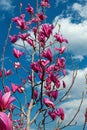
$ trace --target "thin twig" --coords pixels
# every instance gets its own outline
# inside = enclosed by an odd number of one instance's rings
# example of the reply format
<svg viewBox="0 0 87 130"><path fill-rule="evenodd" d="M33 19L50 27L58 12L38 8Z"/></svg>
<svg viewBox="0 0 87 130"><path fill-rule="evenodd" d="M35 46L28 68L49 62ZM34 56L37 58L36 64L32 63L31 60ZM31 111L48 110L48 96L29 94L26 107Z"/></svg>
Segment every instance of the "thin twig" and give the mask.
<svg viewBox="0 0 87 130"><path fill-rule="evenodd" d="M82 93L82 99L77 111L69 123L68 123L64 126L59 129L64 129L66 127L70 126L71 124L74 120L78 114L80 110L82 103L83 103L84 93Z"/></svg>
<svg viewBox="0 0 87 130"><path fill-rule="evenodd" d="M4 82L4 63L5 53L8 42L8 37L9 37L12 26L12 20L9 26L7 36L3 47L2 58L2 66L1 64L2 72L2 86L4 90L4 85L5 87Z"/></svg>

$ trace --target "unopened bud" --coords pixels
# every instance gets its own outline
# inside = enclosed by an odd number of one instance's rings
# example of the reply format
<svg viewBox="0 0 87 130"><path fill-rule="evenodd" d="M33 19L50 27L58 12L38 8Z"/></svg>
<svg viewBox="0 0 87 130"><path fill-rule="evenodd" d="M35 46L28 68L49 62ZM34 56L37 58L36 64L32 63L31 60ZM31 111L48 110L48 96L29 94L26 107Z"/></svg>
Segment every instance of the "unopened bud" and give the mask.
<svg viewBox="0 0 87 130"><path fill-rule="evenodd" d="M85 118L85 122L87 122L87 109L86 107Z"/></svg>
<svg viewBox="0 0 87 130"><path fill-rule="evenodd" d="M20 7L22 7L22 3L20 3Z"/></svg>

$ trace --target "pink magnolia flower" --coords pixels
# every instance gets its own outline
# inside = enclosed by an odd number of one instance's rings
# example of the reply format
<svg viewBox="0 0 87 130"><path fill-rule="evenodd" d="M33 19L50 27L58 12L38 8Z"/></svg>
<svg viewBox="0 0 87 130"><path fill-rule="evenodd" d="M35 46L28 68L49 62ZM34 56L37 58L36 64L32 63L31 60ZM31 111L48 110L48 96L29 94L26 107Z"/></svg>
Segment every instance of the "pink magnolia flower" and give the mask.
<svg viewBox="0 0 87 130"><path fill-rule="evenodd" d="M28 78L31 82L32 80L32 75L29 75Z"/></svg>
<svg viewBox="0 0 87 130"><path fill-rule="evenodd" d="M42 33L43 33L45 37L49 38L52 33L53 27L54 29L53 25L49 24L43 24L42 27Z"/></svg>
<svg viewBox="0 0 87 130"><path fill-rule="evenodd" d="M36 13L36 22L40 22L46 19L48 17L42 13L38 13L37 15Z"/></svg>
<svg viewBox="0 0 87 130"><path fill-rule="evenodd" d="M63 54L64 50L65 52L66 47L64 46L60 48L55 48L56 51L59 51L60 54Z"/></svg>
<svg viewBox="0 0 87 130"><path fill-rule="evenodd" d="M42 79L43 81L44 76L43 78L43 73L39 73L38 75L41 81Z"/></svg>
<svg viewBox="0 0 87 130"><path fill-rule="evenodd" d="M10 88L7 86L5 86L4 89L5 93L8 92L10 92Z"/></svg>
<svg viewBox="0 0 87 130"><path fill-rule="evenodd" d="M40 5L43 7L48 7L49 9L50 5L48 0L44 0L42 1L41 1Z"/></svg>
<svg viewBox="0 0 87 130"><path fill-rule="evenodd" d="M2 92L0 90L0 111L2 111L8 109L10 105L15 99L14 97L11 97L11 92L6 92L2 97Z"/></svg>
<svg viewBox="0 0 87 130"><path fill-rule="evenodd" d="M21 34L23 33L19 33L19 35L18 35L22 40L26 40L27 38L30 34L26 33Z"/></svg>
<svg viewBox="0 0 87 130"><path fill-rule="evenodd" d="M65 58L63 56L62 58L58 58L57 61L57 63L60 68L64 68L65 66Z"/></svg>
<svg viewBox="0 0 87 130"><path fill-rule="evenodd" d="M52 90L51 93L51 97L55 98L53 99L56 100L58 96L58 91L56 90Z"/></svg>
<svg viewBox="0 0 87 130"><path fill-rule="evenodd" d="M85 122L87 122L87 109L86 107L85 116Z"/></svg>
<svg viewBox="0 0 87 130"><path fill-rule="evenodd" d="M34 42L31 38L27 38L29 39L26 39L27 43L31 45L29 46L33 46L31 47L36 48L36 46Z"/></svg>
<svg viewBox="0 0 87 130"><path fill-rule="evenodd" d="M15 62L14 65L15 69L17 69L21 67L21 66L20 62Z"/></svg>
<svg viewBox="0 0 87 130"><path fill-rule="evenodd" d="M23 85L17 85L13 83L11 83L12 91L13 92L15 93L17 90L19 93L23 93L24 89L22 86Z"/></svg>
<svg viewBox="0 0 87 130"><path fill-rule="evenodd" d="M8 76L12 74L12 72L9 68L9 70L4 69L5 76Z"/></svg>
<svg viewBox="0 0 87 130"><path fill-rule="evenodd" d="M56 119L56 115L55 111L48 111L49 116L54 120Z"/></svg>
<svg viewBox="0 0 87 130"><path fill-rule="evenodd" d="M51 85L47 85L43 87L46 89L47 90L51 90Z"/></svg>
<svg viewBox="0 0 87 130"><path fill-rule="evenodd" d="M52 53L49 47L48 49L43 51L41 55L42 56L46 58L51 62L52 60Z"/></svg>
<svg viewBox="0 0 87 130"><path fill-rule="evenodd" d="M54 65L50 65L46 70L46 72L50 74L52 70L53 72L54 69Z"/></svg>
<svg viewBox="0 0 87 130"><path fill-rule="evenodd" d="M13 44L14 43L18 40L18 36L16 35L12 35L14 36L9 35L10 40Z"/></svg>
<svg viewBox="0 0 87 130"><path fill-rule="evenodd" d="M27 12L31 14L34 14L34 11L33 6L32 8L30 4L28 4L28 7L26 9Z"/></svg>
<svg viewBox="0 0 87 130"><path fill-rule="evenodd" d="M8 115L3 112L0 112L0 130L12 130L12 122L8 116L6 116Z"/></svg>
<svg viewBox="0 0 87 130"><path fill-rule="evenodd" d="M31 67L36 73L41 72L42 72L40 65L40 63L39 62L35 62L31 64Z"/></svg>
<svg viewBox="0 0 87 130"><path fill-rule="evenodd" d="M22 81L23 84L26 84L26 79L23 78Z"/></svg>
<svg viewBox="0 0 87 130"><path fill-rule="evenodd" d="M56 100L58 96L58 91L57 90L53 90L51 91L46 91L45 94L50 97L53 98L55 99L53 100Z"/></svg>
<svg viewBox="0 0 87 130"><path fill-rule="evenodd" d="M60 120L64 120L65 115L64 112L63 108L59 107L61 108L57 108L55 112L57 116L58 116L62 119Z"/></svg>
<svg viewBox="0 0 87 130"><path fill-rule="evenodd" d="M14 22L18 24L18 28L19 28L23 30L24 30L28 29L27 25L24 19L25 15L23 14L21 14L20 17L16 17L12 19Z"/></svg>
<svg viewBox="0 0 87 130"><path fill-rule="evenodd" d="M13 49L13 53L16 58L21 58L19 57L23 56L24 52L22 52L18 50L15 48Z"/></svg>
<svg viewBox="0 0 87 130"><path fill-rule="evenodd" d="M63 69L63 74L65 77L66 73L66 69Z"/></svg>
<svg viewBox="0 0 87 130"><path fill-rule="evenodd" d="M20 5L21 8L23 6L21 2Z"/></svg>
<svg viewBox="0 0 87 130"><path fill-rule="evenodd" d="M55 40L61 43L66 42L64 43L68 43L68 40L62 37L63 36L57 33L53 36L57 39Z"/></svg>
<svg viewBox="0 0 87 130"><path fill-rule="evenodd" d="M66 88L66 83L63 81L62 80L63 84L63 88Z"/></svg>
<svg viewBox="0 0 87 130"><path fill-rule="evenodd" d="M33 31L35 36L36 36L38 29L37 27L33 27Z"/></svg>
<svg viewBox="0 0 87 130"><path fill-rule="evenodd" d="M34 90L34 99L37 99L38 95L38 91L36 90Z"/></svg>
<svg viewBox="0 0 87 130"><path fill-rule="evenodd" d="M46 106L51 108L55 108L55 104L50 100L48 98L44 98L43 101L43 102Z"/></svg>
<svg viewBox="0 0 87 130"><path fill-rule="evenodd" d="M57 88L61 87L60 86L60 82L57 76L55 75L53 74L55 73L50 73L50 80L54 83Z"/></svg>
<svg viewBox="0 0 87 130"><path fill-rule="evenodd" d="M2 77L2 70L0 70L0 77Z"/></svg>
<svg viewBox="0 0 87 130"><path fill-rule="evenodd" d="M45 67L48 63L49 65L49 60L41 59L41 61L40 62L43 67Z"/></svg>
<svg viewBox="0 0 87 130"><path fill-rule="evenodd" d="M39 32L38 39L42 48L44 48L46 39L44 34L41 32Z"/></svg>

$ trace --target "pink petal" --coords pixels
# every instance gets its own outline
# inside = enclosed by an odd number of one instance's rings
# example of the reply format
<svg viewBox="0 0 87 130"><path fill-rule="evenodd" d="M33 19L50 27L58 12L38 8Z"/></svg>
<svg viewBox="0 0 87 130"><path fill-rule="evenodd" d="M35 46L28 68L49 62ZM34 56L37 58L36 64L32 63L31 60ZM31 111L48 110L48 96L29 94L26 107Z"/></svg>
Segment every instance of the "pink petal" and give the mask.
<svg viewBox="0 0 87 130"><path fill-rule="evenodd" d="M5 113L1 112L0 113L0 130L12 130L12 121L10 119Z"/></svg>

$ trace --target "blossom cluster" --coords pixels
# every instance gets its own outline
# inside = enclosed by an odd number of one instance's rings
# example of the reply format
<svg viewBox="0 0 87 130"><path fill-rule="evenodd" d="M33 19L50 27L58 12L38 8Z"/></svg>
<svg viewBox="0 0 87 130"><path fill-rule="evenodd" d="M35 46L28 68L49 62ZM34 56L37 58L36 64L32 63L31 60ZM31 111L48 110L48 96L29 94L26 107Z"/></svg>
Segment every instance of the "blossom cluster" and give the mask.
<svg viewBox="0 0 87 130"><path fill-rule="evenodd" d="M26 51L30 52L29 51L25 44L29 45L29 47L33 49L31 56L31 62L27 63L29 64L29 68L27 68L27 78L21 78L22 80L22 84L17 84L12 81L11 80L10 87L6 86L4 88L4 94L2 97L2 93L0 90L0 126L1 126L0 130L12 130L12 126L14 130L21 129L26 130L26 126L22 120L22 114L24 114L23 117L26 121L28 120L26 114L30 104L29 98L28 96L28 101L24 104L25 108L19 114L20 119L14 120L12 118L12 112L14 112L16 106L12 105L12 103L16 98L12 97L11 94L14 94L14 96L17 94L26 94L26 86L28 82L29 84L29 88L31 88L30 100L33 99L33 109L37 103L39 107L38 110L42 109L42 111L46 110L46 114L50 116L52 120L56 120L57 117L64 121L65 115L63 108L59 106L55 105L55 103L58 99L59 95L59 90L62 86L62 88L66 88L66 84L63 79L62 77L66 76L66 60L63 55L67 47L62 44L64 43L68 43L68 40L64 38L61 34L56 32L54 34L55 25L49 23L45 23L45 19L48 17L42 12L37 12L35 15L35 11L33 7L29 4L27 5L26 11L30 16L30 20L28 21L25 20L26 15L22 14L11 19L16 24L18 29L20 30L18 34L11 35L10 33L9 37L10 41L14 47L12 53L13 56L16 61L12 61L14 69L10 70L12 69L6 70L5 68L3 73L1 69L0 72L0 77L4 77L2 76L9 77L10 75L14 76L14 71L15 69L17 73L19 69L23 69L26 70L22 65L21 60L21 59L25 54L26 56ZM48 0L43 0L39 3L42 9L51 7L50 6L50 4ZM16 44L19 39L21 39L23 43L23 48L25 48L21 50L18 48L16 48ZM38 58L36 58L34 54L34 60L32 57L34 53L35 54L36 54ZM8 115L5 113L9 111ZM13 127L12 125L12 120L14 125ZM51 39L51 36L53 40L49 40ZM22 4L19 5L22 7ZM28 92L29 94L29 90L27 90Z"/></svg>

